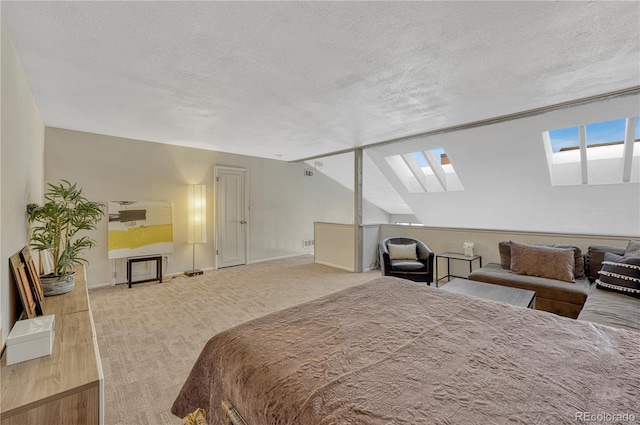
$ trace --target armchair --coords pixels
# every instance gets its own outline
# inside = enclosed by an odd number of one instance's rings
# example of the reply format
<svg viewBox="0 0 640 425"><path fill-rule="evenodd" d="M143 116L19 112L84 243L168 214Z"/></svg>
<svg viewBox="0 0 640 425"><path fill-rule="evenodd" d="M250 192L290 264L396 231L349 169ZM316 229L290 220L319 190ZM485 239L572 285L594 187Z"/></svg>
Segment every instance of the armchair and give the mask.
<svg viewBox="0 0 640 425"><path fill-rule="evenodd" d="M427 244L417 239L408 237L390 237L381 241L379 245L379 252L382 275L403 278L419 282L426 282L429 286L433 279L433 274L434 254ZM415 243L415 253L410 247Z"/></svg>

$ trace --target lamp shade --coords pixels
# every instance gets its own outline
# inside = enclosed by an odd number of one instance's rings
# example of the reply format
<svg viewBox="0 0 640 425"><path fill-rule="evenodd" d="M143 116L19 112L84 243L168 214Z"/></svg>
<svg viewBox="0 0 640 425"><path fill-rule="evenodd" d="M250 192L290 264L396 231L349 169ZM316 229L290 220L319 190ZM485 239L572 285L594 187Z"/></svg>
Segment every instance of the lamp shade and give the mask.
<svg viewBox="0 0 640 425"><path fill-rule="evenodd" d="M207 242L206 219L206 185L188 185L188 243L194 244Z"/></svg>

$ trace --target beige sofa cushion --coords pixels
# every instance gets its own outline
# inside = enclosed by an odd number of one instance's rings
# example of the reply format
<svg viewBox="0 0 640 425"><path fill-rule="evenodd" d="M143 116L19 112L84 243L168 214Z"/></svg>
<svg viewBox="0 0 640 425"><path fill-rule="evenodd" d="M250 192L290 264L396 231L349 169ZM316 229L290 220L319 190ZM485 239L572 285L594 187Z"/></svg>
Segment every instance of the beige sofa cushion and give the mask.
<svg viewBox="0 0 640 425"><path fill-rule="evenodd" d="M640 331L640 299L636 299L623 294L604 290L595 287L589 295L583 309L577 319L606 325Z"/></svg>
<svg viewBox="0 0 640 425"><path fill-rule="evenodd" d="M387 246L389 254L391 260L417 260L417 244L390 244L390 242Z"/></svg>

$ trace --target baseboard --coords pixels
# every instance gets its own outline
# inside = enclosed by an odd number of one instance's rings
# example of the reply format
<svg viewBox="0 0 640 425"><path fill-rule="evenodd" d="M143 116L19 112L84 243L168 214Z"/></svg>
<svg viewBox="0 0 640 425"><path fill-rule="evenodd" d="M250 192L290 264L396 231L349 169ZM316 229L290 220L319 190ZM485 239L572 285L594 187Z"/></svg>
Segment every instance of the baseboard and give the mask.
<svg viewBox="0 0 640 425"><path fill-rule="evenodd" d="M309 253L296 253L286 255L255 260L247 262L247 264L252 264L265 262L270 261L286 259L301 256L314 255ZM108 286L114 286L122 284L126 284L129 283L125 280L126 281L109 283L109 282L93 284L86 287L89 289L93 289ZM163 282L166 278L167 282L176 277L185 277L183 272L177 272L173 273L168 273L163 275ZM219 270L215 267L203 267L199 269L206 272ZM336 266L331 264L325 264L332 267L342 268L340 266ZM351 271L353 270L345 269Z"/></svg>
<svg viewBox="0 0 640 425"><path fill-rule="evenodd" d="M331 267L336 268L350 272L355 272L353 268L349 268L345 266L333 264L331 263L320 261L315 261L316 264L319 264Z"/></svg>
<svg viewBox="0 0 640 425"><path fill-rule="evenodd" d="M120 281L109 283L110 282L103 283L99 283L87 286L88 289L94 289L107 286L127 285L129 281L123 280L125 281ZM167 283L174 278L179 277L185 277L184 272L176 272L174 273L168 273L162 275L163 283ZM215 267L209 267L207 268L201 268L201 270L206 271L211 271L216 270Z"/></svg>
<svg viewBox="0 0 640 425"><path fill-rule="evenodd" d="M108 286L112 286L112 283L108 282L103 282L105 283L99 283L88 285L87 284L87 289L94 289L103 287Z"/></svg>
<svg viewBox="0 0 640 425"><path fill-rule="evenodd" d="M183 272L179 272L163 274L162 276L163 280L163 283L167 282L173 279L174 278L182 277L186 277L184 270ZM212 268L200 268L200 270L205 271L209 271L214 269Z"/></svg>
<svg viewBox="0 0 640 425"><path fill-rule="evenodd" d="M313 254L305 253L297 253L293 254L290 254L282 256L272 257L268 258L249 261L247 264L253 264L271 261L292 258L300 256L312 255Z"/></svg>

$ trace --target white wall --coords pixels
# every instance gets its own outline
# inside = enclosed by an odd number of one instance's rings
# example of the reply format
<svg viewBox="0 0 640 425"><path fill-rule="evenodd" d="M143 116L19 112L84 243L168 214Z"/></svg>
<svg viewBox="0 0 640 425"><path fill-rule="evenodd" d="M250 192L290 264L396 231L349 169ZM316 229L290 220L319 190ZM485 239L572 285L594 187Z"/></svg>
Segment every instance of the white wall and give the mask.
<svg viewBox="0 0 640 425"><path fill-rule="evenodd" d="M365 149L363 157L363 181L362 188L365 208L362 219L364 224L385 223L389 222L388 214L406 214L411 213L409 208L369 157ZM330 177L351 191L354 191L354 177L355 157L353 152L314 159L305 162L314 173L321 173ZM377 205L377 211L384 212L385 216L376 215L376 209L366 209L367 204Z"/></svg>
<svg viewBox="0 0 640 425"><path fill-rule="evenodd" d="M620 235L640 235L640 183L598 185L552 186L542 136L543 131L577 125L640 115L640 95L633 95L559 110L525 118L477 128L420 138L406 142L369 149L367 152L407 203L419 220L427 226L551 232ZM390 169L383 157L443 147L464 187L465 191L411 194Z"/></svg>
<svg viewBox="0 0 640 425"><path fill-rule="evenodd" d="M355 227L351 225L337 223L319 222L315 222L315 237L316 243L314 255L316 263L333 267L353 272L356 266L355 251Z"/></svg>
<svg viewBox="0 0 640 425"><path fill-rule="evenodd" d="M338 268L345 270L354 272L356 267L355 246L355 227L351 225L335 223L319 222L315 222L315 237L316 243L314 255L316 263ZM369 271L377 268L380 224L362 225L362 235L363 239L362 244L363 251L362 253L363 271Z"/></svg>
<svg viewBox="0 0 640 425"><path fill-rule="evenodd" d="M55 182L61 179L77 182L89 200L105 202L112 200L167 200L173 202L175 252L168 255L167 273L178 273L191 268L193 246L186 244L186 184L206 184L208 193L208 244L196 245L196 268L210 268L215 266L214 203L214 165L248 168L249 226L249 244L248 261L252 262L312 251L303 247L303 239L313 239L315 221L327 221L349 223L353 222L353 193L320 172L309 178L304 176L305 164L290 164L286 162L107 136L47 127L45 141L45 178L47 182ZM114 262L107 259L107 220L104 219L92 236L99 244L86 255L90 263L87 271L89 286L111 283L113 271L117 273L116 282L124 282L123 261ZM367 209L373 215L386 217L385 213L368 204Z"/></svg>
<svg viewBox="0 0 640 425"><path fill-rule="evenodd" d="M8 264L9 257L27 245L26 205L30 202L38 202L42 201L43 185L44 125L11 41L2 22L1 27L1 93L0 180L0 230L1 234L0 253L0 325L2 346L22 307Z"/></svg>
<svg viewBox="0 0 640 425"><path fill-rule="evenodd" d="M371 224L363 226L363 243L362 241L363 249L363 271L373 270L379 266L377 262L379 256L378 247L378 243L380 239L379 233L380 231L380 225Z"/></svg>

